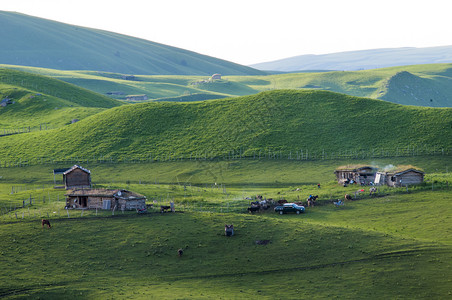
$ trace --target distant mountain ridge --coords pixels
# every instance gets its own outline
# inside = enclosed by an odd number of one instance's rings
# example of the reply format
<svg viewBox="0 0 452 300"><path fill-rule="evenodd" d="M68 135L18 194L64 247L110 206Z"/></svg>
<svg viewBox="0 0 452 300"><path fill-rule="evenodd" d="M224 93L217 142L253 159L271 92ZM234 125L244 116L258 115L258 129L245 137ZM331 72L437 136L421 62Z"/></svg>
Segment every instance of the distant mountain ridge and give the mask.
<svg viewBox="0 0 452 300"><path fill-rule="evenodd" d="M260 63L251 65L251 67L261 70L288 72L312 70L350 71L381 68L397 66L425 64L448 63L452 63L452 46L441 46L435 47L416 48L412 47L396 48L387 48L342 52L319 55L302 55L273 61Z"/></svg>
<svg viewBox="0 0 452 300"><path fill-rule="evenodd" d="M50 68L60 70L87 70L113 72L128 74L166 75L211 75L215 73L220 73L224 75L262 75L264 72L245 66L182 49L169 46L133 37L106 31L76 26L13 12L0 11L0 39L2 43L0 50L0 64L6 64Z"/></svg>

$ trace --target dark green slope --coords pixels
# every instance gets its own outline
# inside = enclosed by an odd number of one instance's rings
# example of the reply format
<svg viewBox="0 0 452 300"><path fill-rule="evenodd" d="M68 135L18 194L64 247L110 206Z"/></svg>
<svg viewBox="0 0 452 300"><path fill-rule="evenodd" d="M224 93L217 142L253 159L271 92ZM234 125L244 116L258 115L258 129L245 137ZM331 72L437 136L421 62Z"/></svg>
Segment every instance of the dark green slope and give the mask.
<svg viewBox="0 0 452 300"><path fill-rule="evenodd" d="M221 73L225 75L257 75L265 73L248 67L181 49L141 39L105 31L75 26L39 18L17 13L0 11L0 38L3 42L0 51L0 64L7 64L41 67L63 70L90 70L114 72L127 74L202 75L211 75L215 73Z"/></svg>
<svg viewBox="0 0 452 300"><path fill-rule="evenodd" d="M57 128L69 123L74 119L82 119L86 117L100 112L106 109L121 105L121 102L93 92L59 80L44 76L8 69L0 69L0 101L4 99L10 99L10 104L5 107L0 107L0 134L6 129L31 128L36 127L43 128Z"/></svg>
<svg viewBox="0 0 452 300"><path fill-rule="evenodd" d="M388 79L385 87L387 91L378 98L400 104L421 106L440 107L448 107L452 106L452 88L450 76L441 75L437 75L432 78L423 78L406 71L402 71L397 73Z"/></svg>
<svg viewBox="0 0 452 300"><path fill-rule="evenodd" d="M231 99L191 103L146 103L111 109L59 130L49 132L27 134L22 137L10 137L2 138L1 156L10 159L30 159L40 155L56 158L106 156L129 158L167 157L171 152L173 156L185 155L220 156L241 152L251 156L256 152L287 151L332 152L357 149L366 151L411 146L443 147L449 149L452 145L452 133L452 108L425 108L393 104L384 101L353 97L325 91L304 91L280 90Z"/></svg>

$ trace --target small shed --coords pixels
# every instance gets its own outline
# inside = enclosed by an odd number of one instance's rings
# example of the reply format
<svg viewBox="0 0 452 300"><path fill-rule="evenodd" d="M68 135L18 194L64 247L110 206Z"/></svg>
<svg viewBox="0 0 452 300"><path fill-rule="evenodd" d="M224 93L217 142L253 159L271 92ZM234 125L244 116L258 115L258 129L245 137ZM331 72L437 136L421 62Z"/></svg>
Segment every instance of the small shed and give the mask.
<svg viewBox="0 0 452 300"><path fill-rule="evenodd" d="M56 179L56 175L62 175L71 168L57 168L59 169L55 169L53 170L54 180L54 185L55 189L57 187L56 184L57 184ZM58 186L58 188L64 188L64 186Z"/></svg>
<svg viewBox="0 0 452 300"><path fill-rule="evenodd" d="M353 182L367 184L371 182L374 182L375 178L375 174L377 170L377 168L371 166L361 165L350 165L346 166L342 166L337 168L334 172L336 176L338 183L342 184L349 183L355 183Z"/></svg>
<svg viewBox="0 0 452 300"><path fill-rule="evenodd" d="M90 188L91 186L91 176L90 171L80 166L76 165L75 165L64 172L63 173L63 181L66 189L79 188Z"/></svg>
<svg viewBox="0 0 452 300"><path fill-rule="evenodd" d="M125 210L145 209L146 205L146 197L140 194L121 189L75 189L69 191L66 195L66 209L84 209Z"/></svg>
<svg viewBox="0 0 452 300"><path fill-rule="evenodd" d="M381 185L385 184L389 186L398 187L405 186L422 183L424 180L424 172L418 169L412 168L401 168L397 168L399 169L388 172L377 172L376 174L375 183Z"/></svg>

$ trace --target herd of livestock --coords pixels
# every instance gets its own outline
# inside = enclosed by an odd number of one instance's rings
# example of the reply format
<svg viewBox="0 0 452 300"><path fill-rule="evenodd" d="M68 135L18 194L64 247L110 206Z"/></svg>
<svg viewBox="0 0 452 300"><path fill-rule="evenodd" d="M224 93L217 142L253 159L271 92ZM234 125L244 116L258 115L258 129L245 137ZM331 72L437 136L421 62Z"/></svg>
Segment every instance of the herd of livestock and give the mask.
<svg viewBox="0 0 452 300"><path fill-rule="evenodd" d="M277 205L282 205L286 203L288 203L288 201L284 199L278 200L277 201L271 198L267 199L264 199L262 195L257 195L254 202L250 202L249 208L248 206L247 210L250 214L251 213L268 210L268 209L273 208ZM305 202L293 202L298 205L310 207L315 206L318 195L312 196L314 195L309 195ZM250 200L254 199L248 198L246 199Z"/></svg>

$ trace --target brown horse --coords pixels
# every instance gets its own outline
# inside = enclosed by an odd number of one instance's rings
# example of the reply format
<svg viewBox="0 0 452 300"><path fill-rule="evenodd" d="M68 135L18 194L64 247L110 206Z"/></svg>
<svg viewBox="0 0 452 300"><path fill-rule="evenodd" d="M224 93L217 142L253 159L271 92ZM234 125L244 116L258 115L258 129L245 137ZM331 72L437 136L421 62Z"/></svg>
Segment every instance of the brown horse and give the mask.
<svg viewBox="0 0 452 300"><path fill-rule="evenodd" d="M46 226L47 224L48 228L51 228L50 221L46 219L42 219L42 223L41 221L42 225L42 227L43 229L45 224Z"/></svg>

